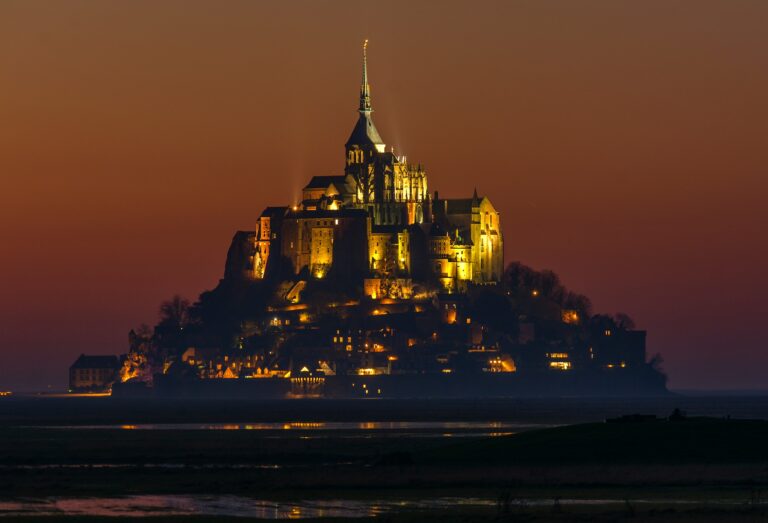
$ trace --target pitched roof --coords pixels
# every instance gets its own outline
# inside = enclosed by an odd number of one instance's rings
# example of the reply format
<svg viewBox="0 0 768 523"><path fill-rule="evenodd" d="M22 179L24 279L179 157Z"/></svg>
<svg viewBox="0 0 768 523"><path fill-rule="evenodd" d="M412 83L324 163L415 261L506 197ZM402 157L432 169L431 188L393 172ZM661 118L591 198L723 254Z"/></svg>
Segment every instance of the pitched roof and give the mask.
<svg viewBox="0 0 768 523"><path fill-rule="evenodd" d="M119 361L117 356L109 355L89 355L81 354L71 367L72 368L90 369L95 368L109 368L116 369L120 366Z"/></svg>
<svg viewBox="0 0 768 523"><path fill-rule="evenodd" d="M335 176L313 176L309 182L303 189L324 189L332 184L336 185L337 189L343 189L345 182L345 176L343 175Z"/></svg>
<svg viewBox="0 0 768 523"><path fill-rule="evenodd" d="M448 214L470 214L474 203L482 201L484 197L476 197L474 198L446 199L446 209Z"/></svg>
<svg viewBox="0 0 768 523"><path fill-rule="evenodd" d="M384 143L379 134L372 120L370 113L360 112L359 118L345 146L356 145L371 145L382 144Z"/></svg>
<svg viewBox="0 0 768 523"><path fill-rule="evenodd" d="M264 209L260 216L263 217L267 216L272 217L277 217L285 215L289 208L290 207L284 206L269 206Z"/></svg>

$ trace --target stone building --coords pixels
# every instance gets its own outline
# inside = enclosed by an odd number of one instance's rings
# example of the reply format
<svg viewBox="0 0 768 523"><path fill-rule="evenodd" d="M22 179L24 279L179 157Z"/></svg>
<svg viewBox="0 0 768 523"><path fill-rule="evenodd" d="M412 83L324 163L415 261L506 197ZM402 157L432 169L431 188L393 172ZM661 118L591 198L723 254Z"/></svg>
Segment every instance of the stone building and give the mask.
<svg viewBox="0 0 768 523"><path fill-rule="evenodd" d="M120 367L120 363L118 357L109 355L100 355L96 356L81 354L70 368L69 377L69 390L72 392L108 392L118 376L118 371Z"/></svg>
<svg viewBox="0 0 768 523"><path fill-rule="evenodd" d="M293 207L268 207L259 217L255 232L238 232L230 249L227 267L228 277L265 278L271 265L285 262L290 264L295 274L308 274L313 278L323 278L332 270L361 280L363 291L371 297L407 298L412 295L414 283L428 281L437 284L441 293L463 292L468 283L491 284L499 281L503 268L503 240L499 213L487 197L478 196L477 191L469 198L445 199L430 195L426 169L388 150L372 119L371 89L368 81L367 40L363 47L363 62L357 121L346 143L343 175L314 176L303 189L301 202Z"/></svg>

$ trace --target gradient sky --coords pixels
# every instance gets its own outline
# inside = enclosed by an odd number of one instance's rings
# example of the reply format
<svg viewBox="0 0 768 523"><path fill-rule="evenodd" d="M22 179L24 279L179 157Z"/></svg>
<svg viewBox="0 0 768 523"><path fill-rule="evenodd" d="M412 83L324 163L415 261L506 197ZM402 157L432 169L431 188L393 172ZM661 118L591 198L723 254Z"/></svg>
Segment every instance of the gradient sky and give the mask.
<svg viewBox="0 0 768 523"><path fill-rule="evenodd" d="M648 354L662 352L674 388L760 388L767 383L768 205L768 1L717 1L341 2L2 0L0 10L0 387L20 389L65 388L69 364L81 353L125 353L129 328L156 320L158 303L176 293L192 298L222 277L226 249L235 230L253 228L263 206L293 203L310 176L341 173L344 145L357 116L361 40L370 38L369 61L375 121L384 141L427 167L431 188L448 197L470 196L474 185L502 211L507 259L557 271L567 286L592 298L596 311L629 313L648 334Z"/></svg>

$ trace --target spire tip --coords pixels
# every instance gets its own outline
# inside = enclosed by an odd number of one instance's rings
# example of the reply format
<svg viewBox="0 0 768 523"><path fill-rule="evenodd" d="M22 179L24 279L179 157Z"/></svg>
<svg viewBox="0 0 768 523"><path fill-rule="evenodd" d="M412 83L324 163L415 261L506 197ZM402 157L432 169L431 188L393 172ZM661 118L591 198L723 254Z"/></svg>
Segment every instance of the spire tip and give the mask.
<svg viewBox="0 0 768 523"><path fill-rule="evenodd" d="M367 66L367 53L368 39L365 39L363 43L363 50L362 79L359 111L369 113L372 111L370 97L370 87L368 83Z"/></svg>

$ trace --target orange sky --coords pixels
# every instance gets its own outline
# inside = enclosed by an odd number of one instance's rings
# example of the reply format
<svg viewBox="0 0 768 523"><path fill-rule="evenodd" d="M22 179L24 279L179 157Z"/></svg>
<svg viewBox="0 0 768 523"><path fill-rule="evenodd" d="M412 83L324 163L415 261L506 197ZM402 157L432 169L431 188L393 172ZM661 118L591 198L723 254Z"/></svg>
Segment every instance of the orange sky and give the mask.
<svg viewBox="0 0 768 523"><path fill-rule="evenodd" d="M218 282L233 231L252 227L263 206L292 203L309 176L342 172L344 144L356 118L361 40L370 38L369 59L375 122L385 141L427 167L431 186L446 197L470 196L474 185L502 211L507 259L557 271L568 286L591 297L598 311L629 313L648 332L649 353L663 352L673 387L765 388L768 242L768 180L768 3L762 1L598 2L439 2L67 1L3 0L0 11L0 388L64 388L69 364L81 353L117 353L127 350L127 331L142 322L154 323L159 302L177 292L192 298Z"/></svg>

